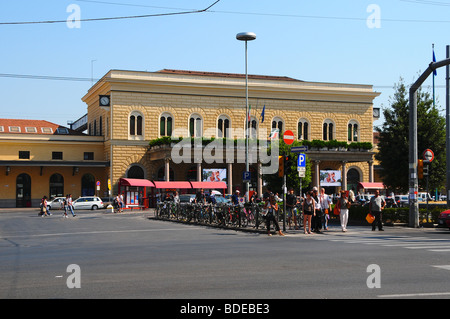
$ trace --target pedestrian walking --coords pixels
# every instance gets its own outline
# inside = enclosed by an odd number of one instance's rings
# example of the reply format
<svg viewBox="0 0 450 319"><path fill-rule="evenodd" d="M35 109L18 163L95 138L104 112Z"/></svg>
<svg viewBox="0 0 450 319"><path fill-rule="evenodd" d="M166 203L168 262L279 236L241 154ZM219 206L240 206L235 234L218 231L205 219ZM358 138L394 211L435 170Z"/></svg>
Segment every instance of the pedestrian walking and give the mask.
<svg viewBox="0 0 450 319"><path fill-rule="evenodd" d="M288 215L288 221L289 229L293 229L291 227L292 218L293 218L294 224L294 229L298 229L297 222L297 212L295 208L298 202L293 190L292 187L286 197L286 207Z"/></svg>
<svg viewBox="0 0 450 319"><path fill-rule="evenodd" d="M63 207L64 211L63 216L64 218L68 218L67 211L69 210L68 206L68 202L69 196L67 193L66 196L63 200L62 203L63 203Z"/></svg>
<svg viewBox="0 0 450 319"><path fill-rule="evenodd" d="M69 209L73 217L77 216L76 215L74 212L73 203L72 196L73 195L69 194L68 201L67 200L68 206L68 211Z"/></svg>
<svg viewBox="0 0 450 319"><path fill-rule="evenodd" d="M322 187L320 192L320 196L319 198L322 211L322 221L324 228L324 230L328 230L328 221L330 217L329 215L331 200L330 196L325 193L325 189Z"/></svg>
<svg viewBox="0 0 450 319"><path fill-rule="evenodd" d="M274 226L275 229L280 236L285 236L281 231L279 224L275 216L276 216L276 212L278 211L278 204L275 199L275 198L272 194L267 201L266 199L266 201L263 209L267 209L266 222L267 231L269 236L273 236L272 235L270 231L270 225L271 221L273 222Z"/></svg>
<svg viewBox="0 0 450 319"><path fill-rule="evenodd" d="M302 206L303 214L303 223L304 233L307 234L311 234L311 226L312 218L315 212L315 201L312 196L312 191L306 193L306 198L303 202ZM306 229L306 224L308 224L308 232Z"/></svg>
<svg viewBox="0 0 450 319"><path fill-rule="evenodd" d="M47 199L46 195L45 197L44 195L43 198L41 200L41 217L47 216L51 215L48 210Z"/></svg>
<svg viewBox="0 0 450 319"><path fill-rule="evenodd" d="M341 226L343 232L347 232L347 228L349 207L351 205L348 199L348 196L346 191L341 191L341 195L337 202L337 206L340 214L339 213L340 218Z"/></svg>
<svg viewBox="0 0 450 319"><path fill-rule="evenodd" d="M312 197L315 202L315 214L313 214L312 219L312 223L313 231L319 234L322 227L322 210L320 201L317 187L313 187Z"/></svg>
<svg viewBox="0 0 450 319"><path fill-rule="evenodd" d="M375 219L372 224L372 231L375 231L376 227L378 226L379 231L384 231L382 223L382 211L385 207L386 203L384 199L379 195L379 191L377 189L375 192L375 196L374 196L370 199L369 206L369 210L371 213L375 218Z"/></svg>
<svg viewBox="0 0 450 319"><path fill-rule="evenodd" d="M120 213L122 210L121 198L119 194L117 194L116 197L115 197L113 202L114 210L115 213Z"/></svg>

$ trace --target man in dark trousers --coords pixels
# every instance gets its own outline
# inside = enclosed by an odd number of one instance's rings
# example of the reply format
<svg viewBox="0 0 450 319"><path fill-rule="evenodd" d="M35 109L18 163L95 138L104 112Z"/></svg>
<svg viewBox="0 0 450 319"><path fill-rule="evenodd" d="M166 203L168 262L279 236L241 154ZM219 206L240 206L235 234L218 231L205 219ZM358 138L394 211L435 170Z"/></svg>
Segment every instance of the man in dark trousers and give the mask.
<svg viewBox="0 0 450 319"><path fill-rule="evenodd" d="M375 230L378 225L379 232L384 230L382 224L382 211L384 208L386 204L385 200L380 196L379 197L379 192L377 189L375 192L375 196L373 196L370 200L369 206L369 210L371 213L375 218L375 219L372 224L372 231L376 231Z"/></svg>
<svg viewBox="0 0 450 319"><path fill-rule="evenodd" d="M297 213L294 209L297 203L297 199L294 193L294 189L293 191L292 187L286 197L286 208L288 215L288 221L289 229L291 229L291 224L292 218L293 216L294 224L294 229L298 229L297 222Z"/></svg>

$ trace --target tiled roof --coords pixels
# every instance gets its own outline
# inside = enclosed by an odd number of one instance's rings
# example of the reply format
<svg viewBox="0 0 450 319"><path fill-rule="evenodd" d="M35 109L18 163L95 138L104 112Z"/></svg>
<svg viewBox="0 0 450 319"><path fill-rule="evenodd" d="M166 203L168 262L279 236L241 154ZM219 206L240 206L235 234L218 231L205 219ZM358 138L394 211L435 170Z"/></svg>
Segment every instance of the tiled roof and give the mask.
<svg viewBox="0 0 450 319"><path fill-rule="evenodd" d="M86 135L75 131L63 126L44 120L38 120L16 119L0 119L0 134L22 134L55 135Z"/></svg>
<svg viewBox="0 0 450 319"><path fill-rule="evenodd" d="M245 74L232 73L210 72L196 71L182 70L166 69L163 69L156 72L159 73L174 74L185 75L204 76L217 77L240 78L245 78ZM272 80L285 81L292 81L303 82L303 81L289 77L281 76L254 75L248 74L248 78L251 79Z"/></svg>

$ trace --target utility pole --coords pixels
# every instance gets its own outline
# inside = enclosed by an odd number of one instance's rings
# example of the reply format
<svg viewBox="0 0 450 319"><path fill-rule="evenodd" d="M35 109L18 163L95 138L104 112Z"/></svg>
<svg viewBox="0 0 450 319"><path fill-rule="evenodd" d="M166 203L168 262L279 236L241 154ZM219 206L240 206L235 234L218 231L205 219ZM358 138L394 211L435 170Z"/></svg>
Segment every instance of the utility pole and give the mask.
<svg viewBox="0 0 450 319"><path fill-rule="evenodd" d="M418 193L418 176L417 171L418 155L417 132L417 91L423 83L434 70L443 66L447 66L447 70L450 63L450 59L448 56L449 49L447 45L447 59L437 62L431 62L428 67L410 88L409 93L409 207L409 227L419 228L419 216ZM450 195L449 188L449 167L450 159L448 155L450 142L449 141L450 136L449 131L449 121L450 117L449 113L448 100L449 95L447 94L447 126L446 130L447 160L447 194ZM448 73L447 71L447 92L448 94ZM449 200L447 196L447 206L449 202Z"/></svg>

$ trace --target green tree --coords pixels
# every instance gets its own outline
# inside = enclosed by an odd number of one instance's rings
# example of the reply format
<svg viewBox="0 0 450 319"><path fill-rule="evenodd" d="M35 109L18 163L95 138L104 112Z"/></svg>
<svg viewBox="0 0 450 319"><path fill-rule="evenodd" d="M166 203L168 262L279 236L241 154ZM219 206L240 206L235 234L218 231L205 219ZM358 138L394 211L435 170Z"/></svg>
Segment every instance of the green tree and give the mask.
<svg viewBox="0 0 450 319"><path fill-rule="evenodd" d="M298 154L290 152L291 147L297 146L301 146L303 142L295 141L291 145L287 145L280 139L279 146L279 156L285 155L289 155L289 161L285 167L287 189L293 188L295 193L299 193L300 181L297 169L297 162ZM281 195L283 192L282 185L283 187L283 177L279 177L277 173L271 174L263 175L263 180L270 189L275 193L277 192ZM311 163L306 155L306 169L305 176L302 180L302 189L308 188L312 180L311 175Z"/></svg>
<svg viewBox="0 0 450 319"><path fill-rule="evenodd" d="M379 132L378 152L374 157L379 161L382 168L380 174L385 185L397 191L407 193L409 185L409 101L409 92L401 78L400 82L394 86L395 91L394 96L390 98L391 107L383 110L385 121L381 127L375 129ZM417 115L418 158L422 159L423 152L427 149L433 150L435 158L430 167L429 185L429 189L440 188L445 185L445 118L440 115L438 110L433 104L433 100L429 93L419 90L417 93ZM419 180L419 189L425 190L426 186L426 179Z"/></svg>

